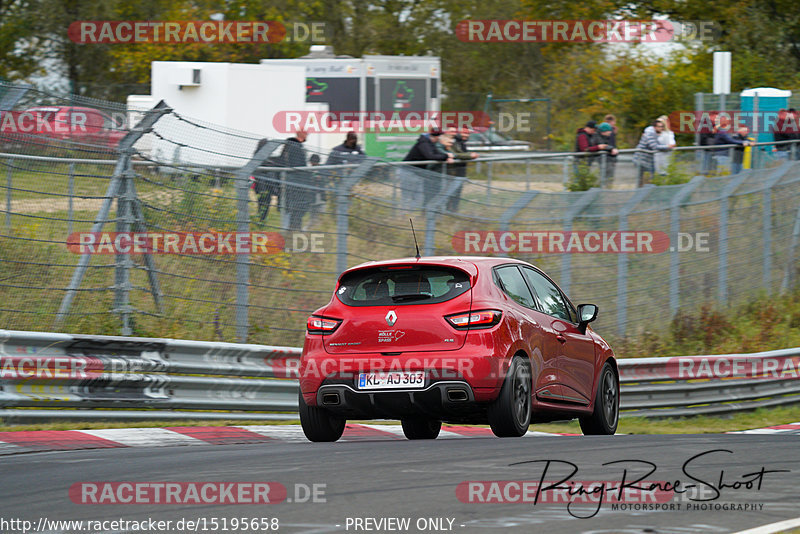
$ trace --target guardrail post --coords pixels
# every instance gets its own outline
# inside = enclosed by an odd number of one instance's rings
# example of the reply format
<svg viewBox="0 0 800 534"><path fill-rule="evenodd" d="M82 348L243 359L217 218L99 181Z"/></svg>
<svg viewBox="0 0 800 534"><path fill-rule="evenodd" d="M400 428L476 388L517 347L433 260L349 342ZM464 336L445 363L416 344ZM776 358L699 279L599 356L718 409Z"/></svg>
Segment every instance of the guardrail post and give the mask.
<svg viewBox="0 0 800 534"><path fill-rule="evenodd" d="M572 230L573 220L597 198L601 190L598 188L592 188L587 191L580 193L580 199L563 215L563 227L565 232L569 232ZM572 253L565 252L562 258L561 277L559 284L565 293L569 294L571 282L571 259Z"/></svg>
<svg viewBox="0 0 800 534"><path fill-rule="evenodd" d="M249 177L255 174L258 167L262 165L278 147L282 142L275 139L264 144L253 156L249 161L235 172L234 178L237 196L237 213L236 217L237 231L240 235L249 233L250 229L249 202ZM235 311L236 333L237 339L244 344L247 340L249 331L249 271L250 253L236 253L236 300Z"/></svg>
<svg viewBox="0 0 800 534"><path fill-rule="evenodd" d="M144 117L135 127L130 130L120 142L117 149L119 156L114 170L103 202L90 231L94 233L100 232L108 218L113 200L118 197L123 179L123 174L128 168L133 145L145 134L152 130L153 125L164 115L172 111L162 99L155 107L148 111ZM70 282L66 290L54 323L55 328L62 325L86 273L91 256L87 253L81 255Z"/></svg>
<svg viewBox="0 0 800 534"><path fill-rule="evenodd" d="M6 203L5 223L7 236L11 234L11 220L12 198L13 174L13 169L14 161L13 158L8 160L8 166L6 176L7 180Z"/></svg>
<svg viewBox="0 0 800 534"><path fill-rule="evenodd" d="M347 265L349 221L350 194L353 187L362 180L380 159L373 157L368 157L363 159L359 165L347 176L340 180L336 188L336 209L337 231L337 249L336 264L337 272L340 273L347 269ZM405 173L401 172L401 176Z"/></svg>
<svg viewBox="0 0 800 534"><path fill-rule="evenodd" d="M626 332L627 318L627 288L628 266L629 258L627 253L620 252L618 258L617 281L617 292L618 296L617 307L617 331L619 336L625 336ZM636 191L633 196L623 207L619 216L619 231L624 232L628 230L628 217L639 203L645 199L656 187L652 184L646 184Z"/></svg>
<svg viewBox="0 0 800 534"><path fill-rule="evenodd" d="M680 229L680 211L683 203L688 199L692 192L700 186L706 179L702 176L695 176L691 181L684 185L671 201L670 206L670 277L669 296L671 317L674 317L678 310L680 305L679 291L680 269L679 255L680 253L677 246Z"/></svg>

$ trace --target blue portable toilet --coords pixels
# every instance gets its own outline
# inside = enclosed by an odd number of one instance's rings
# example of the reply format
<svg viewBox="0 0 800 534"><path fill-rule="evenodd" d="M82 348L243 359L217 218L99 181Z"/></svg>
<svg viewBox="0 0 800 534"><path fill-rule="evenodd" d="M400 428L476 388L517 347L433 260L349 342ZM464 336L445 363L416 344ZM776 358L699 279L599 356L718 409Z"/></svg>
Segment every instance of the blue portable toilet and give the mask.
<svg viewBox="0 0 800 534"><path fill-rule="evenodd" d="M768 142L774 140L771 128L776 122L778 111L789 107L789 99L792 95L792 91L773 88L764 87L743 90L740 94L740 107L743 112L758 112L757 134L750 134L759 142ZM754 131L752 118L746 121L752 133Z"/></svg>

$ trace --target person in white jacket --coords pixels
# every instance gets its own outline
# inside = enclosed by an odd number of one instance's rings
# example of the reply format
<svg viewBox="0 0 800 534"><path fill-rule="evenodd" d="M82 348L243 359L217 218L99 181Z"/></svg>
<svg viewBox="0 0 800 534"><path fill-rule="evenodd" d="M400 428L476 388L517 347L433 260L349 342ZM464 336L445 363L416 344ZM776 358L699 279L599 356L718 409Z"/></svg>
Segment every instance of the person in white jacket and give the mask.
<svg viewBox="0 0 800 534"><path fill-rule="evenodd" d="M673 148L676 146L675 135L670 129L669 121L667 115L663 115L658 118L664 125L664 130L658 134L658 140L659 144L668 146L669 148ZM660 175L666 175L666 169L672 158L671 152L657 152L654 156L655 172Z"/></svg>

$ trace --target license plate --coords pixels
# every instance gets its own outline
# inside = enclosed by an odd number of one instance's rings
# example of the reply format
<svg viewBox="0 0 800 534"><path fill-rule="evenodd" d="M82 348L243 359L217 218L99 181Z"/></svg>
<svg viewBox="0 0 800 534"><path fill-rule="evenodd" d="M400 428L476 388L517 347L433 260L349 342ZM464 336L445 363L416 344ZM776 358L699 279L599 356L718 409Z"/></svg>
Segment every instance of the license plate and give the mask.
<svg viewBox="0 0 800 534"><path fill-rule="evenodd" d="M358 380L358 388L363 390L376 389L396 389L423 388L425 384L425 374L422 370L417 372L390 372L360 373Z"/></svg>

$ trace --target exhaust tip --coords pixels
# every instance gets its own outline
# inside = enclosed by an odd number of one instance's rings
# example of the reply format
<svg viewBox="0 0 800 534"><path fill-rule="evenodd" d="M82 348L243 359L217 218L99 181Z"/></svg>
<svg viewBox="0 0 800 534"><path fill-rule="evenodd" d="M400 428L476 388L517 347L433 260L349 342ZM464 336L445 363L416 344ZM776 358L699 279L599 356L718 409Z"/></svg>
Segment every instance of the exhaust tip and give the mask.
<svg viewBox="0 0 800 534"><path fill-rule="evenodd" d="M463 389L447 389L447 397L449 401L458 402L468 401L468 396L467 392Z"/></svg>
<svg viewBox="0 0 800 534"><path fill-rule="evenodd" d="M338 393L327 393L322 395L322 405L340 405L340 398Z"/></svg>

